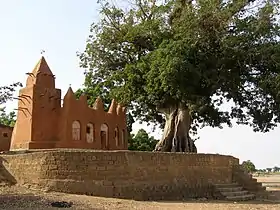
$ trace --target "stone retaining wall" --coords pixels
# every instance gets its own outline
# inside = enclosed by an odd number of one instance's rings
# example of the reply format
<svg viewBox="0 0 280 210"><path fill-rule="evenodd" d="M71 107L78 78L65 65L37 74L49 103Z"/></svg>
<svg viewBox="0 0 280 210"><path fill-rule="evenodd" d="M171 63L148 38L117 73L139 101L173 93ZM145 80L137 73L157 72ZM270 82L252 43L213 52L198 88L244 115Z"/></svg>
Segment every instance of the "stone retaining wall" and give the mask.
<svg viewBox="0 0 280 210"><path fill-rule="evenodd" d="M238 165L239 160L231 156L226 156L210 154L186 154L120 151L51 150L49 151L40 151L23 154L12 154L0 155L1 161L4 167L19 184L49 190L70 193L94 195L97 196L127 198L139 200L176 199L195 197L211 197L213 191L211 183L232 183L233 165Z"/></svg>

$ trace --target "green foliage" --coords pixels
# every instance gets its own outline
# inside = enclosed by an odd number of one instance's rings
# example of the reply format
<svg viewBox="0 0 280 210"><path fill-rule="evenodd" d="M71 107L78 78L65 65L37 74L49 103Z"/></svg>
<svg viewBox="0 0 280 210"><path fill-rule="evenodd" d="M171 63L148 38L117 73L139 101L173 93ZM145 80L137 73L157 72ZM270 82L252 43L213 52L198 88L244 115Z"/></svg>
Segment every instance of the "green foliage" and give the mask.
<svg viewBox="0 0 280 210"><path fill-rule="evenodd" d="M276 166L273 168L273 172L280 172L280 167Z"/></svg>
<svg viewBox="0 0 280 210"><path fill-rule="evenodd" d="M164 123L163 111L183 104L191 109L193 124L192 128L195 133L198 125L220 127L224 124L231 126L232 119L236 119L238 124L244 124L252 126L255 131L267 132L275 127L280 120L280 45L279 40L280 30L277 18L278 2L257 0L253 1L240 0L232 1L203 0L191 1L172 0L168 1L142 0L133 0L131 9L126 10L112 5L105 1L101 1L100 21L92 24L85 51L79 54L81 67L85 68L85 92L94 97L98 94L105 98L116 98L123 103L129 106L133 117L140 121ZM234 106L225 111L219 107L226 101L234 101Z"/></svg>
<svg viewBox="0 0 280 210"><path fill-rule="evenodd" d="M261 173L265 173L266 171L266 169L258 169L257 172Z"/></svg>
<svg viewBox="0 0 280 210"><path fill-rule="evenodd" d="M22 84L18 82L7 86L0 86L0 105L6 103L7 101L12 99L13 94L15 91L17 87L21 87L22 85Z"/></svg>
<svg viewBox="0 0 280 210"><path fill-rule="evenodd" d="M155 147L156 143L158 142L153 136L149 136L147 132L144 129L140 129L136 135L131 135L128 141L129 145L129 150L144 151L152 151Z"/></svg>
<svg viewBox="0 0 280 210"><path fill-rule="evenodd" d="M254 164L249 160L245 161L243 161L242 164L241 164L245 171L249 173L252 173L256 171L256 168Z"/></svg>
<svg viewBox="0 0 280 210"><path fill-rule="evenodd" d="M274 173L279 173L280 171L280 167L276 166L275 166L272 168L261 169L255 170L259 173L264 173L264 174L273 172Z"/></svg>
<svg viewBox="0 0 280 210"><path fill-rule="evenodd" d="M7 86L0 86L0 105L5 104L7 101L12 100L13 94L15 91L17 87L21 87L22 85L22 84L18 82ZM15 112L6 113L5 107L0 107L0 124L3 124L9 126L14 126L15 122L16 115Z"/></svg>
<svg viewBox="0 0 280 210"><path fill-rule="evenodd" d="M266 168L266 170L268 173L272 172L272 168Z"/></svg>
<svg viewBox="0 0 280 210"><path fill-rule="evenodd" d="M16 119L16 115L14 111L11 112L7 114L5 108L0 108L0 124L3 124L4 125L13 127L15 125Z"/></svg>

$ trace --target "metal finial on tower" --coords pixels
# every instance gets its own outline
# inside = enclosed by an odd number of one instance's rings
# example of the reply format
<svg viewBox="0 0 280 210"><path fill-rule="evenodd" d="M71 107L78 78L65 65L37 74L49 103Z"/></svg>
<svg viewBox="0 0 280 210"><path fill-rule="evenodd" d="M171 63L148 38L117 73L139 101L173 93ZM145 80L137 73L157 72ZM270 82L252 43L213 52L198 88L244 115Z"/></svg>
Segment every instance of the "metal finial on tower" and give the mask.
<svg viewBox="0 0 280 210"><path fill-rule="evenodd" d="M40 53L42 56L45 52L45 50L42 49Z"/></svg>

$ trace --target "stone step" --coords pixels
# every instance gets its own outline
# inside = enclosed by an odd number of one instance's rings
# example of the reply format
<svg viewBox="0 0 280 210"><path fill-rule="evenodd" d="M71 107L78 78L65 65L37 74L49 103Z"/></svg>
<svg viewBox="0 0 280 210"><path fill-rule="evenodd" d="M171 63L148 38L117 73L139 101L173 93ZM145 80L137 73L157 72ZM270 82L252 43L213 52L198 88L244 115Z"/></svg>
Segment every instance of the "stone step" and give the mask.
<svg viewBox="0 0 280 210"><path fill-rule="evenodd" d="M262 191L264 191L268 188L265 186L261 186L260 189Z"/></svg>
<svg viewBox="0 0 280 210"><path fill-rule="evenodd" d="M254 184L261 187L262 185L262 183L261 182L258 182L254 183Z"/></svg>
<svg viewBox="0 0 280 210"><path fill-rule="evenodd" d="M245 175L239 178L242 180L247 181L254 183L258 182L259 181L255 178L252 178L247 175ZM236 179L236 181L237 181L237 180Z"/></svg>
<svg viewBox="0 0 280 210"><path fill-rule="evenodd" d="M239 186L238 187L234 187L224 188L217 188L217 190L219 190L221 192L231 192L242 191L243 188Z"/></svg>
<svg viewBox="0 0 280 210"><path fill-rule="evenodd" d="M246 185L246 188L253 189L263 189L262 183L257 182L255 183L249 183L249 181Z"/></svg>
<svg viewBox="0 0 280 210"><path fill-rule="evenodd" d="M238 187L240 186L236 183L226 183L224 184L214 184L215 187L219 189L222 188L233 188Z"/></svg>
<svg viewBox="0 0 280 210"><path fill-rule="evenodd" d="M233 196L228 196L227 195L226 200L231 201L244 201L253 200L257 197L253 194L246 194L248 195Z"/></svg>
<svg viewBox="0 0 280 210"><path fill-rule="evenodd" d="M250 187L252 190L261 191L265 191L266 190L266 186L259 185L255 185L254 187L254 185Z"/></svg>
<svg viewBox="0 0 280 210"><path fill-rule="evenodd" d="M226 197L241 196L243 196L249 194L249 192L244 190L242 191L237 191L225 192L221 192L222 195Z"/></svg>

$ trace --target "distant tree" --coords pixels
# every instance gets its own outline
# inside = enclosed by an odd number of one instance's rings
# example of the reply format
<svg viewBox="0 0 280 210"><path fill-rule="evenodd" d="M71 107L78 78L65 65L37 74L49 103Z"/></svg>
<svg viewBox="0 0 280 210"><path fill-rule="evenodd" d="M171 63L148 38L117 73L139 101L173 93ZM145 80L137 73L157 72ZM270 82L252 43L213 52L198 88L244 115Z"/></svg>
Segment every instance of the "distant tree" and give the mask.
<svg viewBox="0 0 280 210"><path fill-rule="evenodd" d="M272 172L272 168L266 168L266 170L268 173Z"/></svg>
<svg viewBox="0 0 280 210"><path fill-rule="evenodd" d="M157 143L158 141L153 136L149 136L147 132L143 129L140 129L137 133L136 135L131 135L131 137L129 140L129 150L144 151L152 151Z"/></svg>
<svg viewBox="0 0 280 210"><path fill-rule="evenodd" d="M0 124L1 124L13 127L15 125L16 119L16 113L13 111L9 113L6 113L5 106L4 108L0 108Z"/></svg>
<svg viewBox="0 0 280 210"><path fill-rule="evenodd" d="M249 160L245 161L243 161L242 164L241 164L245 171L249 173L252 173L256 171L256 168L254 164Z"/></svg>
<svg viewBox="0 0 280 210"><path fill-rule="evenodd" d="M280 167L276 166L273 168L273 172L279 172L280 171Z"/></svg>

